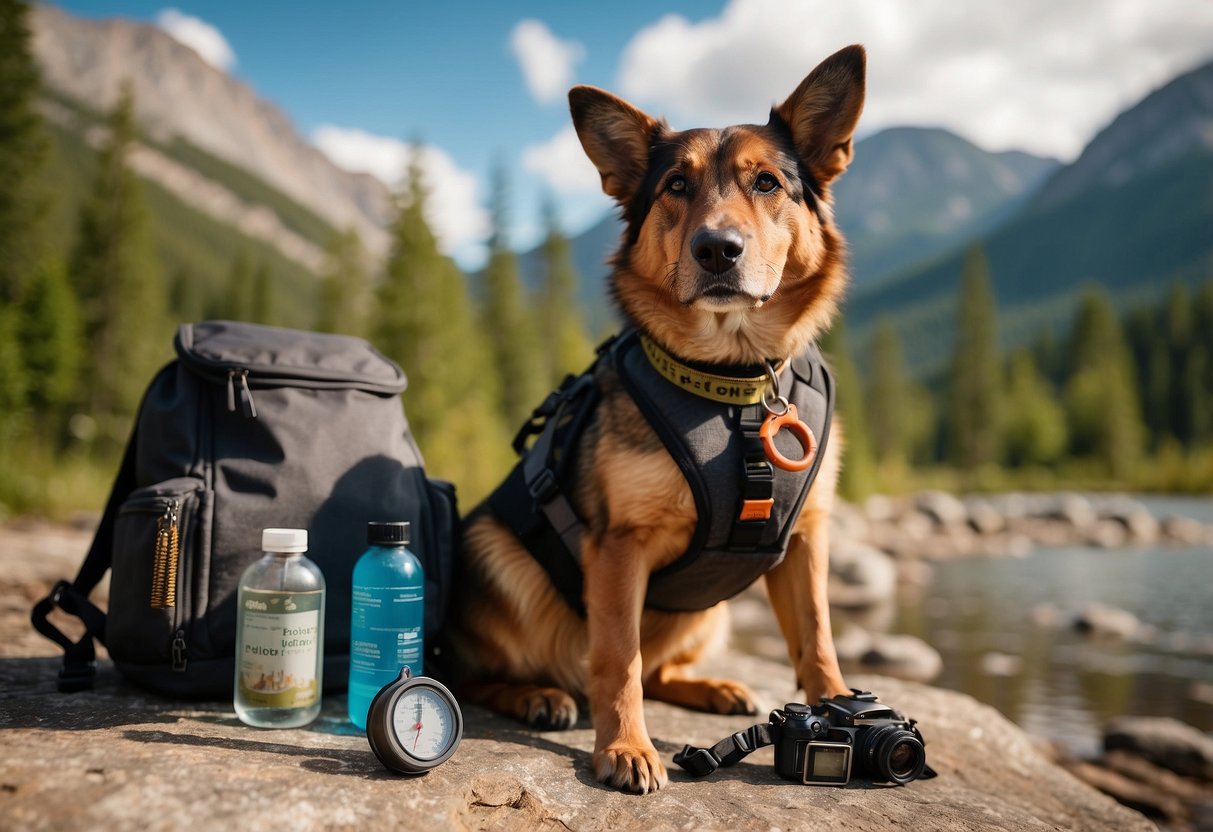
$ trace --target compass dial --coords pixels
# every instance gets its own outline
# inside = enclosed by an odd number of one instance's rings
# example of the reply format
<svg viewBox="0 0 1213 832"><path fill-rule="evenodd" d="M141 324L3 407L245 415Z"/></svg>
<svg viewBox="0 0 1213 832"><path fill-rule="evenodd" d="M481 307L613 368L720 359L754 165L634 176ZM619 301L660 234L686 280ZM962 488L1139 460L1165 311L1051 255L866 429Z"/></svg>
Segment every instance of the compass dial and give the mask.
<svg viewBox="0 0 1213 832"><path fill-rule="evenodd" d="M442 755L455 740L455 727L450 704L433 689L419 685L408 690L398 699L393 711L393 723L396 735L403 748L412 756L425 761L433 760Z"/></svg>
<svg viewBox="0 0 1213 832"><path fill-rule="evenodd" d="M412 677L407 666L402 669L399 678L383 687L371 702L367 722L367 738L373 752L388 769L405 774L422 774L440 765L452 756L461 740L463 729L462 715L457 702L449 690L438 681L425 677Z"/></svg>

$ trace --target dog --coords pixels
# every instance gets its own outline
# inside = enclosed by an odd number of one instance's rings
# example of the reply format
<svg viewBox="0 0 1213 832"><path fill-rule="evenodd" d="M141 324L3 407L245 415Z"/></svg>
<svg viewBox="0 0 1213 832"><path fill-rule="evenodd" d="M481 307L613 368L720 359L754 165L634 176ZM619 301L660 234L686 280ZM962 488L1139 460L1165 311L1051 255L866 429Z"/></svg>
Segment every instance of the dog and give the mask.
<svg viewBox="0 0 1213 832"><path fill-rule="evenodd" d="M728 631L726 603L684 612L645 608L651 577L680 559L695 535L698 508L687 479L620 379L609 368L592 376L596 404L576 447L567 500L584 524L580 556L581 599L566 600L490 499L467 517L449 628L455 678L463 697L540 728L567 728L576 723L579 703L588 703L596 738L592 761L596 779L627 792L646 793L667 785L667 772L646 730L642 703L645 696L710 713L756 713L755 695L740 681L695 677L690 667ZM611 294L629 326L693 366L751 366L799 355L829 326L846 286L845 243L832 218L829 184L848 167L865 92L866 53L858 44L841 50L818 65L763 124L678 132L607 91L580 85L569 92L572 119L583 148L601 175L603 190L622 207L625 228L609 280ZM832 641L827 595L828 519L840 464L841 431L836 421L823 438L815 479L790 528L783 559L764 578L800 686L810 700L848 693Z"/></svg>

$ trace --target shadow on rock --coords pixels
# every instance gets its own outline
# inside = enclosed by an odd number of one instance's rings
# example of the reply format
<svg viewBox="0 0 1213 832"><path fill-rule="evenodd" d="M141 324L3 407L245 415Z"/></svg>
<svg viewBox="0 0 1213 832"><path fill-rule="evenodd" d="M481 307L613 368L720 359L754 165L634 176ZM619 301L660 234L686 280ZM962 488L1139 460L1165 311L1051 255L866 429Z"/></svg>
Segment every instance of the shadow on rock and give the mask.
<svg viewBox="0 0 1213 832"><path fill-rule="evenodd" d="M240 739L225 737L209 737L152 730L128 730L123 733L124 738L137 742L170 744L194 747L227 749L241 753L263 753L305 758L299 764L305 769L319 773L345 775L375 780L389 780L397 778L381 766L368 747L364 750L344 750L325 748L310 748L284 743Z"/></svg>

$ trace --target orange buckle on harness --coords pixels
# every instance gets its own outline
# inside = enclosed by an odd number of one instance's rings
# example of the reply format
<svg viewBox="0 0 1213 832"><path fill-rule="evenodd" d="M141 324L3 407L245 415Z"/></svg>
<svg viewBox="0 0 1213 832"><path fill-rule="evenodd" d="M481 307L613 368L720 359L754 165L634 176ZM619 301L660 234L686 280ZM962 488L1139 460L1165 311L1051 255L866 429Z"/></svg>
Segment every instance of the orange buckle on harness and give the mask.
<svg viewBox="0 0 1213 832"><path fill-rule="evenodd" d="M766 520L770 519L774 503L774 498L762 500L743 500L738 520L743 521Z"/></svg>

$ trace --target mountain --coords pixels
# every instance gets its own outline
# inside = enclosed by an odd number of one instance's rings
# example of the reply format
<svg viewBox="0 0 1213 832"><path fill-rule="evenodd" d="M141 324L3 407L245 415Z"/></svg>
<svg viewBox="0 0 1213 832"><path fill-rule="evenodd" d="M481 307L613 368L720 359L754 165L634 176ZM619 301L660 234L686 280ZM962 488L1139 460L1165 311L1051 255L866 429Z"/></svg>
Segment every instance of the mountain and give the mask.
<svg viewBox="0 0 1213 832"><path fill-rule="evenodd" d="M1044 208L1055 206L1085 191L1115 187L1184 156L1213 151L1213 61L1178 77L1121 114L1092 140L1075 162L1057 173L1033 199L1034 206Z"/></svg>
<svg viewBox="0 0 1213 832"><path fill-rule="evenodd" d="M1213 274L1213 72L1213 62L1177 78L1146 97L1094 137L1075 162L1056 172L1031 201L979 240L988 256L1004 345L1022 343L1068 319L1085 284L1100 283L1121 305L1156 298L1175 281L1194 282ZM847 304L848 323L859 336L880 316L888 316L902 333L908 363L922 374L942 369L950 346L955 297L959 284L963 252L957 251L904 274L857 290Z"/></svg>
<svg viewBox="0 0 1213 832"><path fill-rule="evenodd" d="M51 5L37 3L32 9L33 52L41 67L44 83L55 95L94 110L108 109L116 101L121 84L129 80L133 87L139 124L160 146L180 143L250 173L324 219L331 227L355 227L369 250L377 254L386 251L390 201L388 188L372 176L343 171L301 137L285 114L239 80L209 65L195 52L151 25L122 19L94 20L76 17ZM171 188L176 170L158 176L159 183ZM198 189L182 187L178 190L188 198ZM234 224L248 222L248 216L229 219Z"/></svg>
<svg viewBox="0 0 1213 832"><path fill-rule="evenodd" d="M851 272L855 287L877 282L989 229L1011 213L1060 165L1057 161L1018 152L991 153L944 129L903 127L884 130L856 143L854 162L833 189L837 221L847 237L852 253Z"/></svg>
<svg viewBox="0 0 1213 832"><path fill-rule="evenodd" d="M1059 166L1059 162L1019 152L990 153L943 129L903 127L885 130L857 142L854 162L835 188L836 216L850 243L853 279L857 285L872 284L945 251L991 228L1022 205L1045 178ZM581 298L596 331L611 321L603 283L609 269L604 263L619 241L622 225L613 213L573 239L574 260L582 279ZM537 281L539 248L520 255L521 274Z"/></svg>

